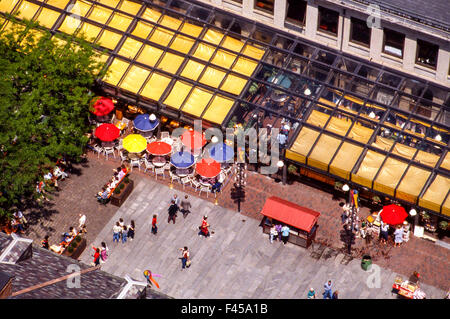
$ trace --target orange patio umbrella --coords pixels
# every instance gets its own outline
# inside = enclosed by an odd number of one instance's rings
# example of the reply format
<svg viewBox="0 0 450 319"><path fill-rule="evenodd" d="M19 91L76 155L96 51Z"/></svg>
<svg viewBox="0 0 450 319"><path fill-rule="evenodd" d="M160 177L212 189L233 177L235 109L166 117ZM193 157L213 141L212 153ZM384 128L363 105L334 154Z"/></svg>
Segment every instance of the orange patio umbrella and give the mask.
<svg viewBox="0 0 450 319"><path fill-rule="evenodd" d="M171 153L172 149L171 145L165 142L161 141L155 141L153 142L148 144L147 146L147 150L150 154L159 156L163 156L168 154Z"/></svg>
<svg viewBox="0 0 450 319"><path fill-rule="evenodd" d="M213 178L220 174L221 170L221 164L215 160L211 158L204 158L196 164L196 172L201 176L207 178Z"/></svg>
<svg viewBox="0 0 450 319"><path fill-rule="evenodd" d="M190 149L198 149L203 147L206 143L206 139L203 133L201 132L188 130L184 132L181 136L181 140L184 146L188 147Z"/></svg>

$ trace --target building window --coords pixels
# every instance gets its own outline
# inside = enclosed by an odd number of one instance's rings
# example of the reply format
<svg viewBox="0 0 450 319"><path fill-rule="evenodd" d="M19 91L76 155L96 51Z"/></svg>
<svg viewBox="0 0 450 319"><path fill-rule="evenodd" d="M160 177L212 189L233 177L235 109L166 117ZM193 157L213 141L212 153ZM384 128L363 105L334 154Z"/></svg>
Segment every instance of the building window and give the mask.
<svg viewBox="0 0 450 319"><path fill-rule="evenodd" d="M403 57L404 43L405 39L405 35L401 33L388 29L384 29L384 41L383 52L394 56L402 58Z"/></svg>
<svg viewBox="0 0 450 319"><path fill-rule="evenodd" d="M305 20L307 7L307 1L301 0L288 0L287 5L287 11L286 20L291 23L298 24L303 26L305 24Z"/></svg>
<svg viewBox="0 0 450 319"><path fill-rule="evenodd" d="M274 10L274 0L256 0L255 3L255 8L258 9L262 10L269 13L273 14Z"/></svg>
<svg viewBox="0 0 450 319"><path fill-rule="evenodd" d="M319 17L318 30L327 32L337 36L338 25L339 17L339 13L333 10L329 9L319 6L318 9L319 13Z"/></svg>
<svg viewBox="0 0 450 319"><path fill-rule="evenodd" d="M371 28L368 27L366 21L351 17L350 39L350 41L368 47L370 47L371 35Z"/></svg>
<svg viewBox="0 0 450 319"><path fill-rule="evenodd" d="M437 64L437 60L439 48L439 46L419 39L417 41L417 52L416 63L435 69Z"/></svg>
<svg viewBox="0 0 450 319"><path fill-rule="evenodd" d="M242 0L226 0L226 2L228 2L242 4Z"/></svg>

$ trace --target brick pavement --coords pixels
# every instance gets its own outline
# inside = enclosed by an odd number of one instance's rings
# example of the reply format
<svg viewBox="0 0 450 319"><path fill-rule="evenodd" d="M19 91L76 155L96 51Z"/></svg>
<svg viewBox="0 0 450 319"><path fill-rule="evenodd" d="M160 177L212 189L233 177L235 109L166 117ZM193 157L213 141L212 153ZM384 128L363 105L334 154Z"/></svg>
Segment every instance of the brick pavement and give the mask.
<svg viewBox="0 0 450 319"><path fill-rule="evenodd" d="M39 242L46 232L50 234L50 244L60 239L60 234L71 225L78 226L78 212L84 212L87 216L88 233L87 238L89 246L97 233L102 229L118 209L110 203L106 206L99 205L95 198L95 194L112 174L112 169L118 166L120 162L116 159L106 160L88 151L87 163L76 166L78 173L61 183L61 190L45 209L28 211L26 215L30 220L30 228L26 236ZM305 184L296 182L292 185L283 185L265 176L249 172L246 191L246 200L241 206L241 213L246 216L260 220L260 212L267 197L274 195L315 210L321 212L317 241L325 245L339 249L343 247L340 237L340 219L341 209L339 205L342 200L333 199L332 195ZM369 250L373 257L375 263L382 267L388 268L403 275L408 276L415 270L419 271L425 283L447 290L450 286L450 250L424 240L411 237L410 241L400 248L394 248L390 245L385 247L374 245ZM228 181L223 190L222 194L218 196L218 205L232 210L237 211L237 206L230 198L232 183ZM143 178L155 178L149 173L139 172L136 167L131 175L136 184ZM174 188L181 190L193 196L198 196L190 186L186 186L184 190L180 184L174 182ZM167 175L165 180L158 179L159 183L167 185L169 181ZM362 242L358 239L355 247L360 250L363 246ZM361 207L362 215L368 215L370 210ZM209 196L208 200L214 203L214 196ZM201 198L206 199L206 195L202 194Z"/></svg>

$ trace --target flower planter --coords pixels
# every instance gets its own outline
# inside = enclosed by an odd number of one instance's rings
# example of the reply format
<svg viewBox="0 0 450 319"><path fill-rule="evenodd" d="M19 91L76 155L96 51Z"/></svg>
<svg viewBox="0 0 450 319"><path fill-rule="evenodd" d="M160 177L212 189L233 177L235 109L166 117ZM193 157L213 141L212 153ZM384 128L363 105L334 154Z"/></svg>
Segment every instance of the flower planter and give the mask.
<svg viewBox="0 0 450 319"><path fill-rule="evenodd" d="M82 253L86 247L86 239L83 237L80 242L77 243L77 245L72 252L69 252L69 249L70 245L66 248L62 254L64 256L66 256L74 259L78 259L78 258ZM76 242L74 239L73 242Z"/></svg>
<svg viewBox="0 0 450 319"><path fill-rule="evenodd" d="M125 186L120 192L119 194L113 193L111 196L111 204L116 206L120 207L123 203L128 197L132 191L134 187L134 182L130 178L129 183L123 183L125 182L120 183L125 185Z"/></svg>

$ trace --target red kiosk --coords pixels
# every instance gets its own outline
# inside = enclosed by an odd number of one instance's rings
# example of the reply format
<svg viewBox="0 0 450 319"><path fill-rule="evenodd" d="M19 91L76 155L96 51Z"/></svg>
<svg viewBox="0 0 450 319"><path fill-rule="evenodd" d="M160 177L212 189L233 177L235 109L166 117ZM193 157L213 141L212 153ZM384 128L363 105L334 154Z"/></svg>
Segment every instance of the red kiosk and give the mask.
<svg viewBox="0 0 450 319"><path fill-rule="evenodd" d="M301 206L280 198L273 196L266 200L266 202L261 212L263 216L262 224L264 233L269 234L271 226L278 224L286 224L290 229L290 233L288 242L307 248L315 238L318 226L317 223L320 213L310 209Z"/></svg>

